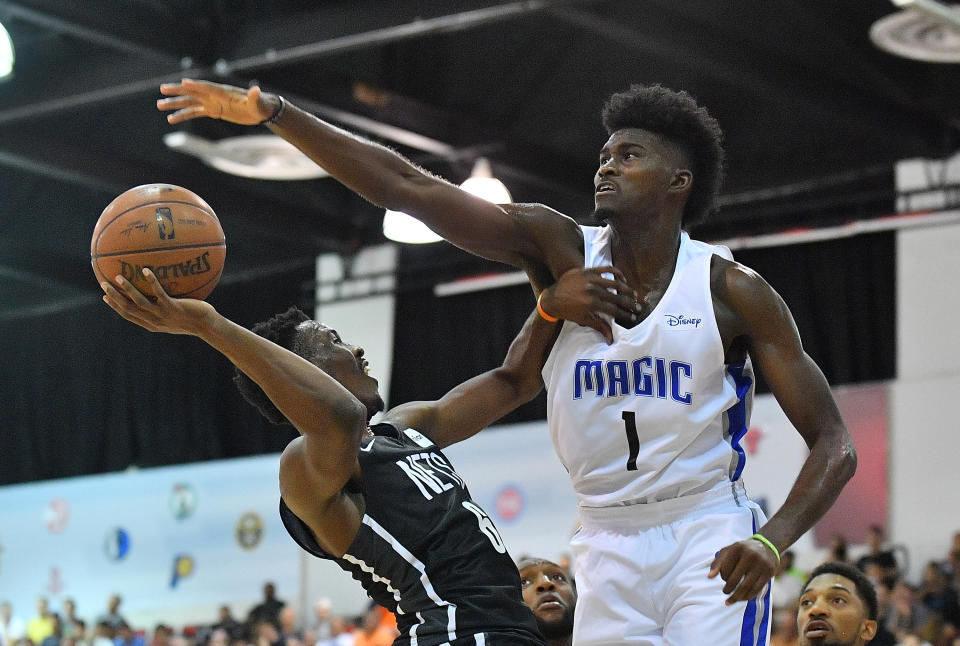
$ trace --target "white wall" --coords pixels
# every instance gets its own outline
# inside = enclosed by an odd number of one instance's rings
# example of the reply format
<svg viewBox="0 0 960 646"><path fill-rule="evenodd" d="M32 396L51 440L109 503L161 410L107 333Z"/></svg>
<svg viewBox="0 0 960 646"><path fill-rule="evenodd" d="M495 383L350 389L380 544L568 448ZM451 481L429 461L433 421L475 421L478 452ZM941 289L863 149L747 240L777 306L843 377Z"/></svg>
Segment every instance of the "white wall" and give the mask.
<svg viewBox="0 0 960 646"><path fill-rule="evenodd" d="M926 561L945 557L951 535L960 529L960 391L960 334L957 330L960 314L960 224L899 231L897 242L897 354L898 378L892 386L891 409L891 531L892 539L911 547L911 576L916 579Z"/></svg>

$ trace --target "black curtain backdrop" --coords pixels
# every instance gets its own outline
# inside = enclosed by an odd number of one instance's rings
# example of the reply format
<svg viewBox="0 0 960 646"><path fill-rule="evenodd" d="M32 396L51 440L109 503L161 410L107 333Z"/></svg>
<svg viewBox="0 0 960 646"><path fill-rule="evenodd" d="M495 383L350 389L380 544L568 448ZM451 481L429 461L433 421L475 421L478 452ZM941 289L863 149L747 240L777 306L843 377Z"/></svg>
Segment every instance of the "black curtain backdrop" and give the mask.
<svg viewBox="0 0 960 646"><path fill-rule="evenodd" d="M3 439L0 484L5 484L116 471L132 466L147 467L278 452L297 434L289 427L274 427L262 419L258 411L244 401L232 383L233 365L197 338L150 333L120 318L101 301L91 298L91 303L51 314L0 321L0 378ZM303 266L247 282L220 285L208 299L223 314L246 327L296 303L310 312L312 298L303 289L313 280L314 264L307 261Z"/></svg>
<svg viewBox="0 0 960 646"><path fill-rule="evenodd" d="M887 232L821 242L736 252L735 259L759 272L783 297L793 313L805 347L833 385L889 379L895 377L895 233ZM403 247L400 257L395 342L390 398L392 405L411 400L436 398L468 378L500 364L512 339L535 304L531 289L525 285L447 297L434 297L433 284L492 271L506 271L503 266L475 259L447 245L435 247ZM504 423L545 419L545 400L542 396L503 419ZM768 391L761 377L758 381L758 392ZM443 264L455 269L444 274Z"/></svg>

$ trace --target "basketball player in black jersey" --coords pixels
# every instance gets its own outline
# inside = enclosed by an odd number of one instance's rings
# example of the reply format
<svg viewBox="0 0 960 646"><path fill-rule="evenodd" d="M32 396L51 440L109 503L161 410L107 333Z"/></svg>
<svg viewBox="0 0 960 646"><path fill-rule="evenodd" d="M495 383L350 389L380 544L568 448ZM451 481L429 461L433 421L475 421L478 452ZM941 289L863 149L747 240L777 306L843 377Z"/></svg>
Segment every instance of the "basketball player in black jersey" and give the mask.
<svg viewBox="0 0 960 646"><path fill-rule="evenodd" d="M489 516L472 501L465 484L440 449L471 436L537 394L543 386L539 372L557 327L533 313L511 346L502 366L459 385L438 401L411 402L386 412L381 423L369 428L370 417L385 407L375 379L368 375L363 349L344 342L336 332L293 308L250 331L219 315L210 304L198 300L169 298L151 271L145 270L146 294L117 276L118 289L104 282L105 302L126 319L150 331L197 336L231 360L239 371L239 387L271 421L290 423L302 434L288 445L280 458L281 518L294 539L309 553L332 560L358 580L375 601L396 614L401 635L395 643L423 646L544 645L533 616L522 599L518 572ZM609 287L627 290L625 283L609 280Z"/></svg>

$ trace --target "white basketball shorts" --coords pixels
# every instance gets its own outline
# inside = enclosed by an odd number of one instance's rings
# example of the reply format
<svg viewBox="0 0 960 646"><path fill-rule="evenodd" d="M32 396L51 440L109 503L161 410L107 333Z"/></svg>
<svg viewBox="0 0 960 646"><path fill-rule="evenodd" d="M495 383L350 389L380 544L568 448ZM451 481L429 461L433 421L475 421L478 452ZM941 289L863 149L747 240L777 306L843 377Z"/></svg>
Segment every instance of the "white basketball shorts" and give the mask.
<svg viewBox="0 0 960 646"><path fill-rule="evenodd" d="M770 584L755 599L727 606L721 577L707 578L709 567L719 549L750 536L766 521L760 507L748 499L740 482L727 484L707 492L659 502L600 508L580 507L581 528L570 542L576 565L577 602L573 638L573 646L610 646L628 644L639 646L767 646L770 611Z"/></svg>

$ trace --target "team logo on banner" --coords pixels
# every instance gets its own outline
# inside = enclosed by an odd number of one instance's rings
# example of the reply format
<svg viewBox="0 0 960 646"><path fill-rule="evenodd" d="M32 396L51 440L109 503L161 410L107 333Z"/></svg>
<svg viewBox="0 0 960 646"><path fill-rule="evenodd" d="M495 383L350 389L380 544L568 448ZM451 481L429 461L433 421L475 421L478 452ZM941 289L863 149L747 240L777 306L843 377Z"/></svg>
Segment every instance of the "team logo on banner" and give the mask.
<svg viewBox="0 0 960 646"><path fill-rule="evenodd" d="M170 585L171 588L175 588L178 584L180 580L191 576L195 568L195 563L193 557L185 554L174 556L172 571L172 575Z"/></svg>
<svg viewBox="0 0 960 646"><path fill-rule="evenodd" d="M264 523L261 517L256 512L246 512L238 519L235 529L236 540L241 547L246 550L253 550L261 543L264 533Z"/></svg>
<svg viewBox="0 0 960 646"><path fill-rule="evenodd" d="M112 561L119 561L126 557L130 549L130 540L129 533L123 528L118 527L109 531L106 536L103 545L104 552L107 558Z"/></svg>
<svg viewBox="0 0 960 646"><path fill-rule="evenodd" d="M60 498L55 498L50 501L45 509L44 516L45 524L48 531L55 534L61 533L66 529L69 522L70 509L67 501Z"/></svg>
<svg viewBox="0 0 960 646"><path fill-rule="evenodd" d="M525 497L522 491L518 486L511 484L507 484L500 489L495 498L495 508L498 519L507 522L511 522L515 520L522 514L525 509Z"/></svg>
<svg viewBox="0 0 960 646"><path fill-rule="evenodd" d="M197 505L197 497L195 489L190 484L184 483L176 483L173 487L170 497L169 503L171 512L177 520L184 520L193 514Z"/></svg>

